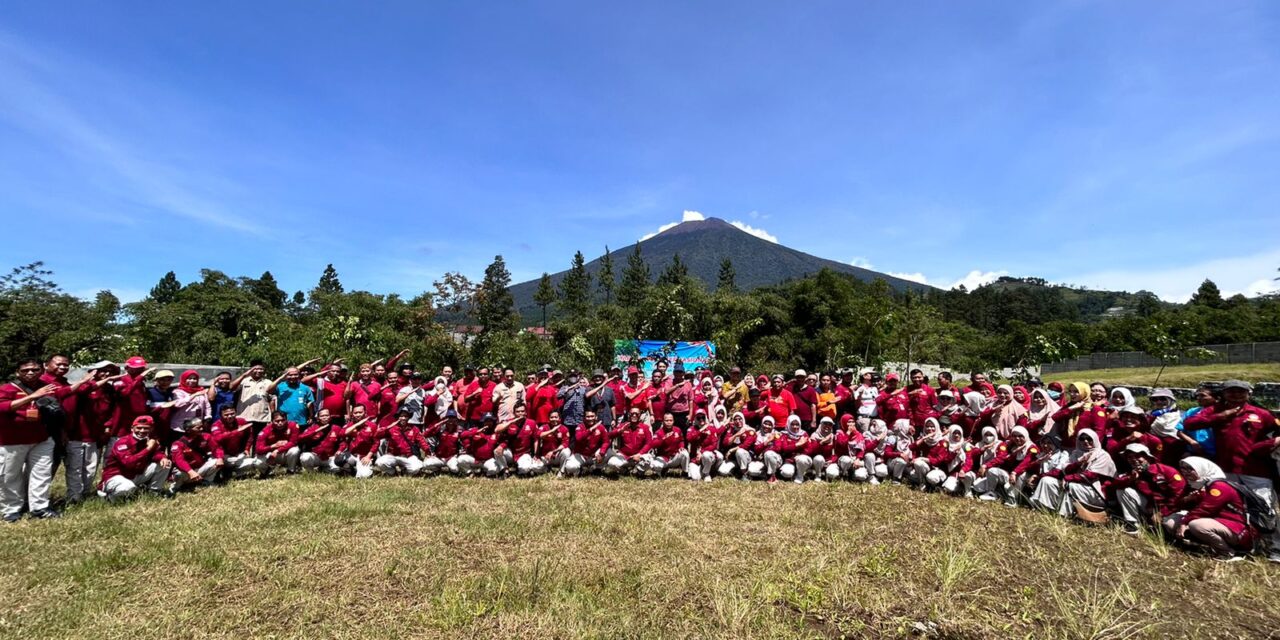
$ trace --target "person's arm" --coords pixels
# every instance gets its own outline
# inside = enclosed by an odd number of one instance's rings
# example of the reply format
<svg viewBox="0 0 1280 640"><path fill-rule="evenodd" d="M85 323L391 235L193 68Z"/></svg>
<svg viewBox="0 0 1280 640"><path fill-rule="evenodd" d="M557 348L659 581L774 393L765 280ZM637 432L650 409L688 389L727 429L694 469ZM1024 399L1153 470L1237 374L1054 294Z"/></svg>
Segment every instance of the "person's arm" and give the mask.
<svg viewBox="0 0 1280 640"><path fill-rule="evenodd" d="M253 368L251 367L243 371L240 375L233 379L229 386L229 390L233 392L237 391L243 382L250 374Z"/></svg>
<svg viewBox="0 0 1280 640"><path fill-rule="evenodd" d="M1015 468L1010 476L1020 476L1030 470L1038 462L1039 448L1032 446L1022 460Z"/></svg>
<svg viewBox="0 0 1280 640"><path fill-rule="evenodd" d="M410 350L406 349L402 349L400 352L388 359L385 365L385 369L388 371L394 371L395 365L404 357L410 355Z"/></svg>
<svg viewBox="0 0 1280 640"><path fill-rule="evenodd" d="M0 412L8 412L13 411L27 405L42 397L50 395L55 393L58 385L50 384L41 387L35 390L31 393L21 397L11 398L9 393L4 395L6 399L0 400ZM16 384L12 387L16 389Z"/></svg>
<svg viewBox="0 0 1280 640"><path fill-rule="evenodd" d="M169 448L170 457L175 467L181 471L191 474L197 475L192 468L183 453L184 444L180 440L174 442Z"/></svg>

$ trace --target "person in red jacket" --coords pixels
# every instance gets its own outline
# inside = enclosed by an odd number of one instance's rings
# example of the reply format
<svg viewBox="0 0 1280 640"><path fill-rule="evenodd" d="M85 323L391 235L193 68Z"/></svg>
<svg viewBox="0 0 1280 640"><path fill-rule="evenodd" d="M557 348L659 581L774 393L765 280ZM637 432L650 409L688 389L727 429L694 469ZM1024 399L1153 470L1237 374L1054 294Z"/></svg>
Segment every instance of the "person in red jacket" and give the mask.
<svg viewBox="0 0 1280 640"><path fill-rule="evenodd" d="M301 451L299 444L300 431L296 424L288 420L285 412L275 411L272 415L272 419L257 437L255 449L258 459L265 468L262 472L264 476L270 473L273 467L284 466L289 474L299 471Z"/></svg>
<svg viewBox="0 0 1280 640"><path fill-rule="evenodd" d="M606 460L603 470L606 476L615 477L625 472L635 473L642 469L642 462L651 449L653 433L651 427L642 421L640 410L632 408L628 410L627 421L610 432L610 438L619 441L619 446Z"/></svg>
<svg viewBox="0 0 1280 640"><path fill-rule="evenodd" d="M461 399L459 400L460 416L469 426L479 425L484 415L494 412L493 394L496 384L491 378L490 369L486 367L481 367L475 380L471 382L462 390Z"/></svg>
<svg viewBox="0 0 1280 640"><path fill-rule="evenodd" d="M1244 499L1227 480L1223 468L1204 458L1192 456L1180 461L1180 469L1191 490L1181 504L1188 509L1171 515L1162 522L1165 531L1176 539L1206 545L1220 560L1240 559L1240 553L1252 549L1256 533L1248 524Z"/></svg>
<svg viewBox="0 0 1280 640"><path fill-rule="evenodd" d="M50 507L50 492L54 472L55 442L43 416L40 404L56 405L57 384L40 384L43 367L38 359L24 359L18 363L16 379L0 385L0 503L3 507L3 519L8 522L17 522L21 517L25 503L30 507L32 518L56 517L60 515Z"/></svg>
<svg viewBox="0 0 1280 640"><path fill-rule="evenodd" d="M868 480L871 472L865 465L865 456L867 444L864 434L858 430L858 422L853 413L846 413L839 416L840 427L837 433L837 441L835 453L840 476L847 480L864 481Z"/></svg>
<svg viewBox="0 0 1280 640"><path fill-rule="evenodd" d="M518 404L514 409L514 419L497 425L495 432L501 439L501 453L505 460L506 468L514 467L515 473L522 477L530 477L538 475L546 471L546 466L536 458L535 446L540 432L537 422L526 417L525 407ZM556 385L564 378L559 375L539 389L551 389L550 406L554 407ZM546 416L549 424L551 414L555 413L559 425L559 410L554 408Z"/></svg>
<svg viewBox="0 0 1280 640"><path fill-rule="evenodd" d="M952 444L953 433L961 433L958 426L944 433L936 417L925 418L924 425L925 435L915 443L910 478L919 487L939 487L947 478L952 462L956 460L959 449Z"/></svg>
<svg viewBox="0 0 1280 640"><path fill-rule="evenodd" d="M195 484L212 485L226 461L222 450L215 439L205 433L205 419L194 417L184 421L184 433L170 445L169 456L174 468L172 479L174 492Z"/></svg>
<svg viewBox="0 0 1280 640"><path fill-rule="evenodd" d="M467 454L469 466L479 465L485 475L492 478L506 478L508 468L505 453L505 437L497 432L497 418L490 414L483 417L481 426L468 429L461 434L460 440Z"/></svg>
<svg viewBox="0 0 1280 640"><path fill-rule="evenodd" d="M160 495L166 494L166 483L170 475L171 463L159 441L153 437L154 420L148 414L135 417L130 433L118 438L107 455L100 487L101 494L113 503L134 495L140 486Z"/></svg>
<svg viewBox="0 0 1280 640"><path fill-rule="evenodd" d="M1135 405L1131 405L1120 409L1116 418L1111 423L1111 429L1110 436L1106 441L1105 447L1117 464L1119 473L1126 473L1130 470L1122 453L1129 444L1141 444L1159 456L1163 454L1163 442L1158 438L1147 432L1147 421L1145 413L1141 408Z"/></svg>
<svg viewBox="0 0 1280 640"><path fill-rule="evenodd" d="M719 449L728 420L723 425L708 421L707 415L700 411L695 414L693 423L685 436L690 454L690 463L688 467L689 478L694 481L711 482L716 470L724 461L724 456ZM726 406L722 404L714 408L718 415L723 415ZM734 415L741 420L741 414Z"/></svg>
<svg viewBox="0 0 1280 640"><path fill-rule="evenodd" d="M778 475L797 484L803 484L813 467L813 459L803 453L807 446L809 438L805 428L806 422L799 416L793 415L788 417L786 429L781 431L774 450L782 457L782 464L778 470Z"/></svg>
<svg viewBox="0 0 1280 640"><path fill-rule="evenodd" d="M923 426L925 420L932 417L936 418L940 415L937 409L938 403L938 397L933 388L925 382L925 377L921 369L913 369L910 373L910 383L905 390L907 396L909 418L914 426L919 427Z"/></svg>
<svg viewBox="0 0 1280 640"><path fill-rule="evenodd" d="M1111 456L1102 446L1098 437L1093 431L1086 429L1077 432L1076 459L1063 469L1046 471L1037 484L1031 499L1032 504L1049 511L1055 511L1064 517L1070 517L1076 510L1077 506L1096 512L1104 511L1106 503L1102 490L1102 484L1109 481L1116 476L1116 466Z"/></svg>
<svg viewBox="0 0 1280 640"><path fill-rule="evenodd" d="M749 478L747 474L752 458L755 440L758 436L758 431L749 425L743 412L738 412L733 415L722 437L725 462L721 464L719 471L720 475L726 475L736 474L740 479L745 480Z"/></svg>
<svg viewBox="0 0 1280 640"><path fill-rule="evenodd" d="M332 466L343 472L353 472L357 479L372 478L374 471L373 464L380 441L380 427L366 415L364 407L358 405L353 408L346 425L337 425L344 428L343 442L340 446L339 452L335 457Z"/></svg>
<svg viewBox="0 0 1280 640"><path fill-rule="evenodd" d="M908 395L905 390L899 387L900 381L898 374L889 372L884 379L884 387L876 398L877 416L888 425L893 426L901 419L909 420L910 416Z"/></svg>
<svg viewBox="0 0 1280 640"><path fill-rule="evenodd" d="M824 416L819 420L817 429L811 434L806 443L802 454L811 460L816 482L834 481L841 476L838 451L847 451L848 445L848 436L842 431L836 431L834 419ZM851 423L853 416L846 416Z"/></svg>
<svg viewBox="0 0 1280 640"><path fill-rule="evenodd" d="M378 437L386 444L385 451L374 459L374 470L386 476L401 474L409 476L417 476L423 470L423 462L420 456L422 451L429 451L429 445L417 426L409 423L412 412L402 409L397 414L395 423L379 428Z"/></svg>
<svg viewBox="0 0 1280 640"><path fill-rule="evenodd" d="M570 456L569 440L570 434L568 427L561 423L561 414L553 411L545 428L538 428L534 457L543 470L556 469L559 477L564 463Z"/></svg>
<svg viewBox="0 0 1280 640"><path fill-rule="evenodd" d="M430 442L434 442L434 448L424 460L424 473L435 474L446 470L452 475L466 475L474 463L474 459L465 459L461 444L460 416L456 411L448 410L443 418L425 429L422 433ZM482 422L483 415L476 422Z"/></svg>
<svg viewBox="0 0 1280 640"><path fill-rule="evenodd" d="M1280 438L1273 435L1274 419L1268 411L1250 403L1252 387L1249 383L1238 380L1227 380L1221 387L1221 400L1213 406L1200 411L1184 421L1184 430L1191 431L1207 427L1213 429L1217 464L1225 472L1227 480L1240 485L1271 504L1273 509L1280 510L1272 479L1276 470L1274 455L1280 445ZM1280 563L1280 526L1267 537L1269 561Z"/></svg>
<svg viewBox="0 0 1280 640"><path fill-rule="evenodd" d="M777 474L783 463L783 458L780 450L786 445L782 440L782 435L776 428L776 423L771 415L767 415L763 419L751 449L752 459L746 470L746 475L753 479L766 479L770 484L777 483Z"/></svg>
<svg viewBox="0 0 1280 640"><path fill-rule="evenodd" d="M584 412L584 423L572 433L569 457L561 467L558 477L571 476L579 476L603 465L609 450L611 440L606 426L599 422L598 414L594 410L588 409Z"/></svg>
<svg viewBox="0 0 1280 640"><path fill-rule="evenodd" d="M134 356L125 361L125 374L113 383L118 400L115 405L115 413L111 419L112 438L117 438L129 433L134 419L139 416L149 414L147 403L147 390L145 384L145 378L156 370L148 367L146 360L139 356ZM108 447L112 444L109 440Z"/></svg>
<svg viewBox="0 0 1280 640"><path fill-rule="evenodd" d="M214 422L210 430L210 434L224 454L223 474L239 477L256 472L261 473L266 468L252 453L253 440L252 435L253 423L237 417L236 407L223 407L218 420Z"/></svg>
<svg viewBox="0 0 1280 640"><path fill-rule="evenodd" d="M106 426L114 410L115 393L111 384L120 377L118 367L107 360L90 365L84 380L88 381L77 391L76 415L67 423L66 469L67 503L74 504L90 497L94 491L94 482L100 466L100 453L109 436Z"/></svg>
<svg viewBox="0 0 1280 640"><path fill-rule="evenodd" d="M677 424L675 414L668 412L663 415L661 426L652 436L649 453L643 460L643 467L646 474L650 472L659 477L668 474L685 474L689 463L689 453L683 432Z"/></svg>
<svg viewBox="0 0 1280 640"><path fill-rule="evenodd" d="M1131 443L1124 448L1123 455L1130 468L1129 472L1120 475L1105 486L1106 491L1119 505L1126 533L1136 535L1139 531L1139 524L1149 522L1153 513L1158 513L1161 520L1170 517L1174 512L1186 489L1186 482L1178 469L1158 462L1157 456L1147 447L1139 443Z"/></svg>
<svg viewBox="0 0 1280 640"><path fill-rule="evenodd" d="M785 378L780 374L775 374L772 379L770 388L762 390L760 399L768 415L773 419L775 427L779 423L784 423L794 411L799 401L795 397L791 391L786 388Z"/></svg>
<svg viewBox="0 0 1280 640"><path fill-rule="evenodd" d="M333 459L338 453L345 437L346 429L333 423L328 409L321 409L316 416L316 422L303 431L298 438L301 451L299 462L302 469L336 472L338 469ZM386 374L389 380L398 375L394 371Z"/></svg>
<svg viewBox="0 0 1280 640"><path fill-rule="evenodd" d="M1074 447L1076 435L1080 430L1088 429L1103 438L1107 433L1107 408L1105 387L1097 385L1093 390L1083 382L1074 382L1066 389L1066 397L1060 409L1052 415L1052 420L1062 428L1061 438L1064 449Z"/></svg>

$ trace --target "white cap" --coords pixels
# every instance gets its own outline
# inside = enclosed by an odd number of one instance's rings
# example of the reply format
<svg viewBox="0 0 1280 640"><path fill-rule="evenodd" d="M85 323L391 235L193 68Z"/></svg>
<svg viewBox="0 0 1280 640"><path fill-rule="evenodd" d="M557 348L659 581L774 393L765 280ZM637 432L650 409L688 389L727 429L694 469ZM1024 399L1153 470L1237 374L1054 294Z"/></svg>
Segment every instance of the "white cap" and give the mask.
<svg viewBox="0 0 1280 640"><path fill-rule="evenodd" d="M805 370L803 369L797 369L794 374L794 376L798 377L807 375Z"/></svg>

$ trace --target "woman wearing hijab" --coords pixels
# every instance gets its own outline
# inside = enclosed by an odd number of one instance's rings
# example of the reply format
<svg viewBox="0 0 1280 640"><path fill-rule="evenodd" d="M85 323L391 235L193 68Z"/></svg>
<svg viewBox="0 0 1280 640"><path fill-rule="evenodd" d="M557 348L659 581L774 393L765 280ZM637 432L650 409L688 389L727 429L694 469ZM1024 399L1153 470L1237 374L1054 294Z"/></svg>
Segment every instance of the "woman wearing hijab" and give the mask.
<svg viewBox="0 0 1280 640"><path fill-rule="evenodd" d="M840 429L837 433L837 443L835 453L838 457L834 460L838 467L840 477L861 481L867 481L870 473L865 465L864 455L866 451L866 444L863 434L857 429L857 422L853 414L843 414L840 418Z"/></svg>
<svg viewBox="0 0 1280 640"><path fill-rule="evenodd" d="M981 428L977 426L978 421L987 405L988 398L978 391L970 391L963 394L958 402L960 409L954 416L952 423L961 426L966 436L976 440L980 438Z"/></svg>
<svg viewBox="0 0 1280 640"><path fill-rule="evenodd" d="M910 478L920 488L939 486L947 477L947 470L956 459L956 452L951 443L951 433L961 433L957 426L945 433L936 418L926 418L923 425L924 435L915 443Z"/></svg>
<svg viewBox="0 0 1280 640"><path fill-rule="evenodd" d="M1105 510L1105 501L1101 489L1101 483L1116 476L1116 466L1110 454L1103 449L1096 433L1087 429L1077 433L1078 458L1063 470L1050 472L1040 479L1031 500L1034 505L1056 512L1068 518L1078 506L1097 512Z"/></svg>
<svg viewBox="0 0 1280 640"><path fill-rule="evenodd" d="M982 413L977 422L977 426L994 426L999 437L1006 439L1011 435L1014 428L1020 426L1026 427L1028 411L1015 399L1013 388L1008 385L1002 385L997 389L995 401Z"/></svg>
<svg viewBox="0 0 1280 640"><path fill-rule="evenodd" d="M1082 382L1074 382L1066 389L1066 397L1061 407L1051 418L1063 427L1062 446L1068 449L1075 448L1076 436L1079 431L1087 429L1097 434L1105 434L1107 417L1105 397L1105 387L1096 382L1093 388Z"/></svg>
<svg viewBox="0 0 1280 640"><path fill-rule="evenodd" d="M690 457L690 462L687 469L688 477L694 481L711 482L717 466L723 463L724 458L719 450L724 428L720 426L721 420L708 421L705 414L699 410L695 415L694 421L686 435L686 441ZM744 421L740 413L735 413L734 419ZM718 406L717 411L718 415L723 415L723 406Z"/></svg>
<svg viewBox="0 0 1280 640"><path fill-rule="evenodd" d="M1056 433L1057 422L1052 418L1058 411L1060 407L1051 397L1045 389L1038 387L1032 390L1029 408L1027 429L1037 443L1046 437Z"/></svg>
<svg viewBox="0 0 1280 640"><path fill-rule="evenodd" d="M1239 559L1237 554L1251 549L1255 534L1246 521L1246 509L1242 496L1228 483L1222 468L1207 459L1195 456L1182 459L1180 469L1191 491L1181 503L1187 510L1178 512L1163 520L1164 529L1175 538L1207 545L1219 559L1228 560Z"/></svg>
<svg viewBox="0 0 1280 640"><path fill-rule="evenodd" d="M976 448L970 444L959 426L953 425L947 430L946 443L953 457L949 463L930 472L936 474L940 471L944 476L941 481L941 488L943 492L952 495L968 495L973 480L965 477L973 475L971 471L973 460L976 456ZM994 434L994 428L990 432Z"/></svg>
<svg viewBox="0 0 1280 640"><path fill-rule="evenodd" d="M200 376L195 370L188 370L183 372L179 378L179 385L173 390L173 399L165 405L173 409L170 413L168 426L171 431L180 434L185 431L185 425L187 421L196 418L212 421L212 410L209 398L210 393L204 388L199 385Z"/></svg>
<svg viewBox="0 0 1280 640"><path fill-rule="evenodd" d="M785 479L791 479L797 484L802 484L813 466L813 461L811 457L802 453L807 446L809 438L807 433L803 430L802 421L798 416L792 414L787 421L787 427L782 433L778 446L775 450L783 457L783 463L779 469L779 474Z"/></svg>
<svg viewBox="0 0 1280 640"><path fill-rule="evenodd" d="M810 436L806 445L803 450L803 454L812 460L813 473L817 482L834 481L840 477L841 471L838 461L838 451L847 451L848 445L848 436L842 431L836 431L834 419L823 415L819 421L817 429Z"/></svg>
<svg viewBox="0 0 1280 640"><path fill-rule="evenodd" d="M1119 464L1119 472L1129 472L1128 463L1123 460L1123 450L1130 444L1142 444L1158 456L1162 456L1163 443L1160 439L1146 432L1146 416L1142 409L1134 404L1123 408L1118 413L1117 418L1112 421L1112 428L1110 438L1106 441L1105 448Z"/></svg>
<svg viewBox="0 0 1280 640"><path fill-rule="evenodd" d="M863 471L867 477L861 478L855 469L855 479L868 479L871 485L877 485L888 476L887 456L890 449L892 436L885 422L876 418L870 420L868 430L864 435L864 442Z"/></svg>
<svg viewBox="0 0 1280 640"><path fill-rule="evenodd" d="M782 435L776 428L776 423L771 415L766 415L762 420L761 425L751 448L752 460L746 467L746 475L753 479L766 479L771 484L776 483L778 470L783 465L783 459L779 451L782 445Z"/></svg>
<svg viewBox="0 0 1280 640"><path fill-rule="evenodd" d="M1023 406L1025 408L1029 410L1031 399L1025 386L1019 385L1012 388L1012 393L1014 400Z"/></svg>
<svg viewBox="0 0 1280 640"><path fill-rule="evenodd" d="M914 455L913 450L914 440L914 430L908 418L902 418L894 421L894 429L887 442L884 456L891 481L895 484L901 484L902 478Z"/></svg>
<svg viewBox="0 0 1280 640"><path fill-rule="evenodd" d="M1007 459L1008 455L1007 445L999 439L995 428L989 426L982 429L977 445L969 451L969 469L960 475L960 482L963 488L962 496L971 497L975 493L984 497L988 492L995 496L994 490L989 490L988 485L994 484L997 480L988 480L989 470L997 468Z"/></svg>
<svg viewBox="0 0 1280 640"><path fill-rule="evenodd" d="M740 479L745 480L749 479L747 474L752 458L754 447L758 432L748 424L742 412L738 412L732 417L723 437L724 461L718 471L720 475L728 476L737 472Z"/></svg>
<svg viewBox="0 0 1280 640"><path fill-rule="evenodd" d="M1159 455L1161 463L1175 467L1184 456L1186 444L1178 428L1183 416L1170 389L1155 389L1149 396L1153 409L1148 415L1149 433L1162 442L1162 449Z"/></svg>

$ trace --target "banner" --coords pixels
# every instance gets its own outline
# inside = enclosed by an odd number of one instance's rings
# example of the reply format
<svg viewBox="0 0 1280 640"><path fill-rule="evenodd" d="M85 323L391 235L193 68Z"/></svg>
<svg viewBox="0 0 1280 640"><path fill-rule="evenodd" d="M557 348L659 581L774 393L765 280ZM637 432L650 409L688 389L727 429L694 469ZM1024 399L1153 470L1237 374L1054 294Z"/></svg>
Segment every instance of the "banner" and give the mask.
<svg viewBox="0 0 1280 640"><path fill-rule="evenodd" d="M628 367L635 366L640 368L645 378L650 377L658 361L665 360L672 369L677 361L684 363L684 369L690 373L700 367L710 367L714 364L716 349L714 343L706 341L683 342L679 341L631 340L615 340L615 362L625 373Z"/></svg>

